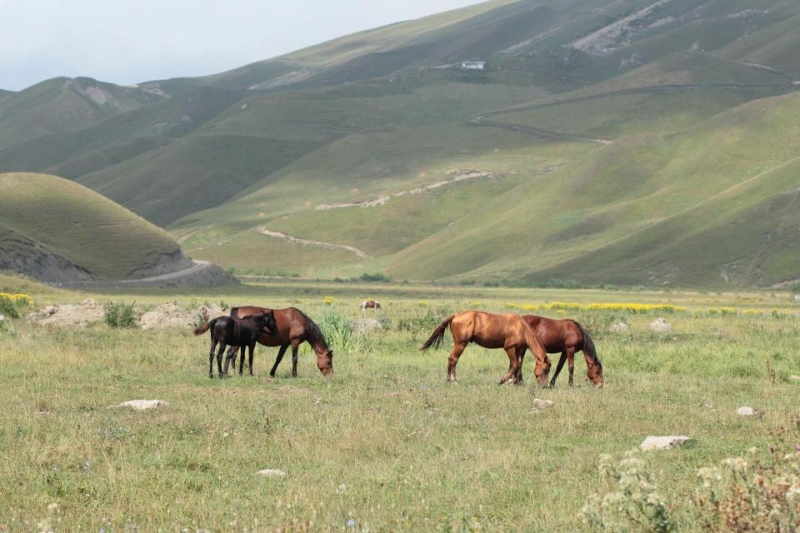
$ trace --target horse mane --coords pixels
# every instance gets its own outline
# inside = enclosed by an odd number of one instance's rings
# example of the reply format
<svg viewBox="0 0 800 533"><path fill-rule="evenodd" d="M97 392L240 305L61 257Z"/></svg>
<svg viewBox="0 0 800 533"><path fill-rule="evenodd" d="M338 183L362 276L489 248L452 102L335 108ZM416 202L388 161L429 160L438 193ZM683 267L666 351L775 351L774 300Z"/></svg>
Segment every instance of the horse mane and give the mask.
<svg viewBox="0 0 800 533"><path fill-rule="evenodd" d="M302 311L292 306L292 309L304 317L307 323L308 342L312 345L312 349L317 344L321 344L327 350L331 350L327 343L322 332L316 323L307 315Z"/></svg>
<svg viewBox="0 0 800 533"><path fill-rule="evenodd" d="M589 334L581 324L574 320L570 319L580 330L584 337L584 343L585 351L588 352L592 359L593 363L600 366L602 369L602 365L596 353L595 345Z"/></svg>

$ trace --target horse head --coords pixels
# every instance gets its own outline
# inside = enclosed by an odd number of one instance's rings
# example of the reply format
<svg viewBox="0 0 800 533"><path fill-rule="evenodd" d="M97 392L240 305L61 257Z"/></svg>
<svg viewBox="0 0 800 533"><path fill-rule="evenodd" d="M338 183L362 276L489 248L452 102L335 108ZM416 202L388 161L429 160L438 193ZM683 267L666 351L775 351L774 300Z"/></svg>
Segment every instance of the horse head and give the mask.
<svg viewBox="0 0 800 533"><path fill-rule="evenodd" d="M317 366L324 376L332 377L334 373L333 368L333 349L327 349L317 353Z"/></svg>

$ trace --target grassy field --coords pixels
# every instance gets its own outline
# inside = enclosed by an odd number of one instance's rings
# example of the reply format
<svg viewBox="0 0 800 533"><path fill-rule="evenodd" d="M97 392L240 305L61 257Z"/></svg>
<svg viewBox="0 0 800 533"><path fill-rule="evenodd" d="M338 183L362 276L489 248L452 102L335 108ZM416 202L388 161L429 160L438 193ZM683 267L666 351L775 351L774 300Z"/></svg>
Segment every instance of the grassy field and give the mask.
<svg viewBox="0 0 800 533"><path fill-rule="evenodd" d="M690 446L646 454L647 470L681 532L703 529L692 499L700 484L697 469L772 443L771 433L797 416L800 385L790 377L800 372L800 307L784 292L743 294L616 291L564 291L290 282L265 282L207 292L98 294L55 291L3 277L3 290L25 289L41 304L95 300L134 302L144 307L172 301L186 308L204 302L301 307L322 327L335 351L333 379L322 378L306 344L301 352L298 378L293 380L286 360L274 380L267 376L276 350L258 347L254 377L207 378L208 337L196 338L187 330L113 330L101 323L83 330L45 329L16 320L0 329L0 361L6 370L0 400L6 407L0 426L0 531L99 531L585 531L580 509L591 495L612 489L597 473L601 453L620 457L650 435L686 435L694 438ZM589 386L582 357L576 361L576 387L568 388L565 374L554 389L494 385L507 366L504 353L470 346L460 360L458 385L443 381L448 348L423 353L416 350L444 316L471 306L497 312L535 312L552 317L577 317L592 334L607 373L603 391ZM381 330L361 338L335 322L362 317L357 304L367 296L382 301ZM160 399L169 403L158 410L139 412L113 406L131 399ZM674 326L668 334L651 333L647 325L661 315ZM735 410L744 404L765 410L764 417L738 417ZM282 469L284 478L258 476L261 469ZM610 324L626 322L628 333L609 333ZM536 410L535 398L553 400L553 408Z"/></svg>

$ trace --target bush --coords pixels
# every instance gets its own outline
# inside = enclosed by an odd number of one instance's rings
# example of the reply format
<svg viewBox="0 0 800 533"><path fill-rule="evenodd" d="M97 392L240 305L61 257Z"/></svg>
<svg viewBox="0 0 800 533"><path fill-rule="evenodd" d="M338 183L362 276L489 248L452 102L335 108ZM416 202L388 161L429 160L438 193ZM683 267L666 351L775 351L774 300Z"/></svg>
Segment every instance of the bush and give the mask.
<svg viewBox="0 0 800 533"><path fill-rule="evenodd" d="M773 434L775 441L766 453L752 447L744 457L729 458L722 461L720 468L714 467L701 468L697 473L703 484L695 490L694 505L687 509L693 523L698 520L708 531L738 533L750 532L777 533L797 533L800 529L800 416L795 416L791 427L780 429ZM600 474L610 487L605 494L596 493L589 497L582 510L583 520L591 529L602 531L642 531L665 532L677 530L677 526L668 512L682 502L668 502L658 495L640 451L633 450L617 463L608 455L601 456Z"/></svg>
<svg viewBox="0 0 800 533"><path fill-rule="evenodd" d="M33 301L27 294L18 294L0 293L0 313L8 317L17 319L21 317L27 309L33 305Z"/></svg>
<svg viewBox="0 0 800 533"><path fill-rule="evenodd" d="M697 502L704 515L704 525L711 531L737 532L794 533L800 530L800 415L794 419L794 428L784 428L775 433L776 443L770 446L769 452L762 457L757 448L751 448L745 457L728 458L722 461L722 468L703 468L697 474L703 481L703 487L697 492Z"/></svg>
<svg viewBox="0 0 800 533"><path fill-rule="evenodd" d="M601 455L599 470L604 481L610 482L615 488L602 496L598 494L592 495L582 509L584 521L590 528L602 531L650 531L660 533L667 533L676 530L676 525L670 517L667 502L658 494L646 468L646 464L639 450L633 450L626 453L624 458L616 463L610 455Z"/></svg>
<svg viewBox="0 0 800 533"><path fill-rule="evenodd" d="M104 305L104 321L109 327L116 328L134 328L138 326L137 322L139 318L138 314L134 307L135 304L128 305L123 302L118 303L114 302L109 302Z"/></svg>

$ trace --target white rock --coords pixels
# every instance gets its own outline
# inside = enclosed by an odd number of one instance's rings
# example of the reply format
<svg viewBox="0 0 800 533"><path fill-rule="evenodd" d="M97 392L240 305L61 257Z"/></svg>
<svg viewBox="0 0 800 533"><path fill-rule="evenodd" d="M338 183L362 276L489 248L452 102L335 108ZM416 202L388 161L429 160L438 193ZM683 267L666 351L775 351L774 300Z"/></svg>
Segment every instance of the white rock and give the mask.
<svg viewBox="0 0 800 533"><path fill-rule="evenodd" d="M364 319L358 319L353 322L354 329L357 334L363 334L373 330L379 329L383 328L381 324L378 320L372 319L362 318Z"/></svg>
<svg viewBox="0 0 800 533"><path fill-rule="evenodd" d="M147 410L161 407L167 405L167 402L162 400L131 400L112 407L128 407L132 408L136 410Z"/></svg>
<svg viewBox="0 0 800 533"><path fill-rule="evenodd" d="M789 378L790 381L793 381L800 382L800 375L790 375Z"/></svg>
<svg viewBox="0 0 800 533"><path fill-rule="evenodd" d="M551 407L555 404L552 400L540 399L537 398L533 400L533 406L538 409L543 409Z"/></svg>
<svg viewBox="0 0 800 533"><path fill-rule="evenodd" d="M267 477L284 477L287 475L284 471L277 469L264 469L257 472L259 475Z"/></svg>
<svg viewBox="0 0 800 533"><path fill-rule="evenodd" d="M760 417L764 415L764 411L759 409L754 408L749 406L741 406L736 410L737 415L744 416L756 416Z"/></svg>
<svg viewBox="0 0 800 533"><path fill-rule="evenodd" d="M609 331L613 333L625 333L629 332L629 327L626 323L622 322L618 322L613 324L609 327Z"/></svg>
<svg viewBox="0 0 800 533"><path fill-rule="evenodd" d="M672 326L667 320L661 317L649 324L649 330L656 332L667 332L672 330Z"/></svg>
<svg viewBox="0 0 800 533"><path fill-rule="evenodd" d="M649 436L640 444L640 449L644 450L663 449L672 449L680 446L691 440L691 438L686 436Z"/></svg>

